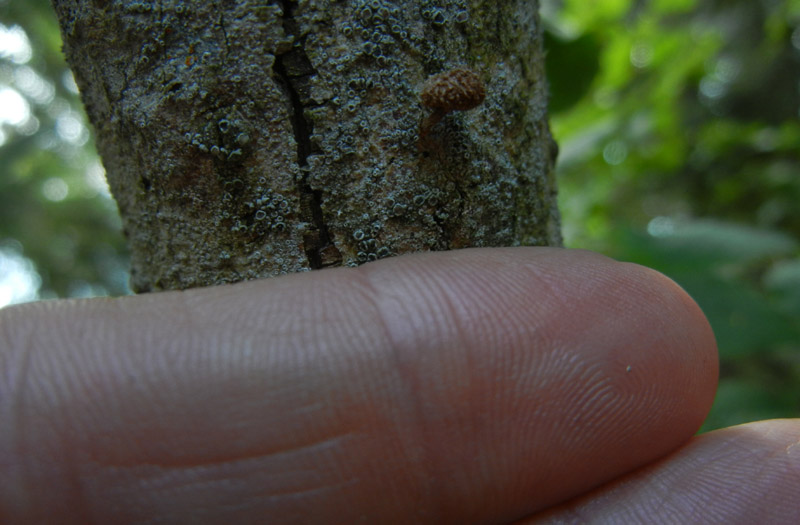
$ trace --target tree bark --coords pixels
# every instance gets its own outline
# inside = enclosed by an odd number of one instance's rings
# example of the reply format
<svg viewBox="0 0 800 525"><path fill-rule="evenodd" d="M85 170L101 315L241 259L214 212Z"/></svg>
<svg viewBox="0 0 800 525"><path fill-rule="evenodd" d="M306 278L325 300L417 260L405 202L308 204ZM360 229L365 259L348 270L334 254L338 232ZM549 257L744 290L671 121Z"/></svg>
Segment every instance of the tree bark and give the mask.
<svg viewBox="0 0 800 525"><path fill-rule="evenodd" d="M52 0L62 28L65 54L76 76L132 251L132 287L137 291L196 287L340 265L352 266L394 254L475 246L559 245L560 239L553 170L556 148L548 130L541 30L537 1L449 0L217 0ZM420 125L432 112L420 104L420 90L428 77L455 68L469 68L481 76L487 95L475 110L449 113L421 137Z"/></svg>

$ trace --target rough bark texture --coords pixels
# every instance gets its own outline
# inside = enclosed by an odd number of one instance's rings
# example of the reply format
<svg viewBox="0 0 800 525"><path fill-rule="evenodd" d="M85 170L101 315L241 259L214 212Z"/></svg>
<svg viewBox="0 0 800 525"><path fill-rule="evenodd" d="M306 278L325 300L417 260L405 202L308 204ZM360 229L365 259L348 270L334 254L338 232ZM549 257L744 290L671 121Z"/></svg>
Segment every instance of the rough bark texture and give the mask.
<svg viewBox="0 0 800 525"><path fill-rule="evenodd" d="M547 126L545 82L537 1L451 0L240 0L163 0L152 2L124 0L52 0L61 24L66 56L76 76L132 250L132 287L138 291L195 287L339 265L355 265L398 253L477 246L554 245L560 244L553 166L556 149ZM485 83L486 99L476 110L450 113L420 138L420 124L431 112L421 105L419 91L428 76L462 66L477 72Z"/></svg>

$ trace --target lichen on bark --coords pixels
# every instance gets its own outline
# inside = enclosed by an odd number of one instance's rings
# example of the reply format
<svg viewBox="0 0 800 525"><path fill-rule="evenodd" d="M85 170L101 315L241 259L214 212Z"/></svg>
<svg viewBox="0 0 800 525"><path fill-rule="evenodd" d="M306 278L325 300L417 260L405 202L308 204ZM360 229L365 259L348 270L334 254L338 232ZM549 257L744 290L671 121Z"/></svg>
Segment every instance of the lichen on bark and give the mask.
<svg viewBox="0 0 800 525"><path fill-rule="evenodd" d="M65 52L78 82L132 250L132 286L138 291L195 287L340 265L356 265L395 254L476 246L551 245L560 244L553 172L554 146L547 126L546 89L537 2L472 0L349 0L209 1L52 0L62 27ZM478 72L486 86L486 100L476 109L446 116L425 137L419 138L420 124L429 112L420 104L419 91L427 77L460 66Z"/></svg>

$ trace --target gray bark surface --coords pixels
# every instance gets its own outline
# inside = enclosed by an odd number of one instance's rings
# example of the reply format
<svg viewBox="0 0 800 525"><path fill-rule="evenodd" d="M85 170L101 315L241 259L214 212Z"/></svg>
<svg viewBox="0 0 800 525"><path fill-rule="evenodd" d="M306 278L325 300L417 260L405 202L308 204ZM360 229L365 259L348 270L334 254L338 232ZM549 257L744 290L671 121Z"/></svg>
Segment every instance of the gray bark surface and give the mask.
<svg viewBox="0 0 800 525"><path fill-rule="evenodd" d="M196 287L341 265L352 266L394 254L477 246L560 245L553 165L556 150L547 125L547 95L537 1L443 0L392 0L210 1L52 0L62 28L64 50L80 89L132 251L132 287L137 291ZM420 124L431 112L420 104L420 89L428 77L460 66L476 71L485 84L486 100L474 110L449 113L421 139Z"/></svg>

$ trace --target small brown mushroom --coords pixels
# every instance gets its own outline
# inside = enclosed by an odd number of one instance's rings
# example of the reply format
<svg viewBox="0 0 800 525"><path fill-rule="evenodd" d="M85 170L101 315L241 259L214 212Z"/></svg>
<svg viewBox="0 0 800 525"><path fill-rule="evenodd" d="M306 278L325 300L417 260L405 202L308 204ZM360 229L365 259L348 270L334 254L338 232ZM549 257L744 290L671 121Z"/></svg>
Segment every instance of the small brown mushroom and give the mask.
<svg viewBox="0 0 800 525"><path fill-rule="evenodd" d="M424 138L430 131L448 112L456 110L461 111L472 109L481 104L485 98L486 93L483 83L478 74L471 70L464 68L456 68L431 77L424 84L421 94L421 101L424 106L433 109L433 113L423 120L419 137Z"/></svg>

